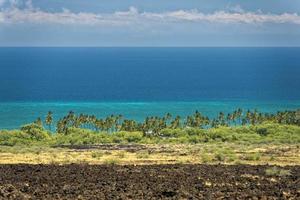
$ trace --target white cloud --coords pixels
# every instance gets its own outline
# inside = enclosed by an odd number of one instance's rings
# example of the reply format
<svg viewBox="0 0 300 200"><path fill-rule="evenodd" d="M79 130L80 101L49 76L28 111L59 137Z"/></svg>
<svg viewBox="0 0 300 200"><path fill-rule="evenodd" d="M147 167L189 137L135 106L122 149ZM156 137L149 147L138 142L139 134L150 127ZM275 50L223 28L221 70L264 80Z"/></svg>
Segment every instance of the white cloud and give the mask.
<svg viewBox="0 0 300 200"><path fill-rule="evenodd" d="M13 24L20 23L53 24L63 24L86 25L125 25L149 22L159 23L172 22L182 22L180 23L188 22L199 23L203 22L218 23L240 23L251 24L274 23L287 23L300 25L300 16L296 13L291 13L273 14L269 13L265 14L260 12L249 12L245 11L239 6L234 7L229 11L217 11L213 13L203 13L197 10L183 10L160 12L139 12L137 8L131 7L126 11L117 11L113 13L94 13L84 12L74 13L67 9L64 9L60 12L46 12L32 6L31 0L25 2L25 9L18 8L19 0L9 0L11 4L11 7L0 11L0 23L9 23Z"/></svg>
<svg viewBox="0 0 300 200"><path fill-rule="evenodd" d="M275 14L264 14L251 12L235 13L222 11L218 11L214 13L210 14L204 14L196 10L190 11L179 10L172 12L162 13L160 17L171 20L183 21L187 21L198 22L205 21L217 23L245 23L249 24L264 23L287 23L300 24L300 16L297 14L284 13L279 15Z"/></svg>

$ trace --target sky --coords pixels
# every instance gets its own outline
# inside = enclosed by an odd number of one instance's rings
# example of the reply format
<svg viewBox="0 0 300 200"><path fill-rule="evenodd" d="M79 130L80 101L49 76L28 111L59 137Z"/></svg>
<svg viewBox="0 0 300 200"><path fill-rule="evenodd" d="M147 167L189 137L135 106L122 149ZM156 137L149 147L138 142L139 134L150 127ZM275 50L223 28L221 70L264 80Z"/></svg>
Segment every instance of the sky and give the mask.
<svg viewBox="0 0 300 200"><path fill-rule="evenodd" d="M261 47L274 46L300 46L300 0L0 0L0 46L111 46L195 46L199 47L208 46L257 46Z"/></svg>

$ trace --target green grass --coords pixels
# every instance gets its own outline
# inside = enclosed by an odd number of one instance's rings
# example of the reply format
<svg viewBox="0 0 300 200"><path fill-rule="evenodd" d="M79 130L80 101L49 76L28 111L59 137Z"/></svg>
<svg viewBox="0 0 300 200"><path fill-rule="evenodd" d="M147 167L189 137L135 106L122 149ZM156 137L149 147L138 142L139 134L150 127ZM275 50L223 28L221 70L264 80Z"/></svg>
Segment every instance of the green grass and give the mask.
<svg viewBox="0 0 300 200"><path fill-rule="evenodd" d="M14 130L10 131L4 130L0 131L0 145L5 146L9 146L22 145L26 146L39 145L47 146L66 145L88 145L95 144L118 143L124 144L129 143L152 144L192 144L228 142L230 143L251 144L267 144L271 143L280 144L300 144L300 127L293 125L284 125L273 123L265 123L267 124L245 126L229 127L222 127L206 129L195 128L173 129L163 129L159 135L145 136L140 132L127 132L123 131L114 133L98 132L86 129L72 128L68 129L68 134L51 134L44 129L33 124L24 126L21 130ZM218 155L219 159L222 159L222 155Z"/></svg>

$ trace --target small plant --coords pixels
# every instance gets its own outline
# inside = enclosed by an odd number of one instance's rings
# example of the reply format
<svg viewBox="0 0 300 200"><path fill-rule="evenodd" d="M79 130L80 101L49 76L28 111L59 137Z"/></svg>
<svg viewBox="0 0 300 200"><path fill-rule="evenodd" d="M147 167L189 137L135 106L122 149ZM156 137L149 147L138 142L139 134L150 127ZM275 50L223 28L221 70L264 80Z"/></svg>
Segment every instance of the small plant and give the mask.
<svg viewBox="0 0 300 200"><path fill-rule="evenodd" d="M204 163L209 163L213 161L212 155L211 157L209 154L204 153L202 154L201 155L201 161Z"/></svg>
<svg viewBox="0 0 300 200"><path fill-rule="evenodd" d="M118 164L120 161L117 159L113 158L109 158L105 160L104 163L104 164L113 165Z"/></svg>
<svg viewBox="0 0 300 200"><path fill-rule="evenodd" d="M234 163L236 165L241 165L242 164L241 160L235 160Z"/></svg>
<svg viewBox="0 0 300 200"><path fill-rule="evenodd" d="M117 157L120 158L125 158L125 152L123 151L118 151L116 154Z"/></svg>
<svg viewBox="0 0 300 200"><path fill-rule="evenodd" d="M286 176L290 176L291 174L290 170L281 169L277 167L271 167L273 168L269 168L265 170L266 175L269 176L278 176L282 177Z"/></svg>
<svg viewBox="0 0 300 200"><path fill-rule="evenodd" d="M106 155L111 155L113 153L111 151L107 150L108 151L104 151L103 154Z"/></svg>
<svg viewBox="0 0 300 200"><path fill-rule="evenodd" d="M268 129L266 128L259 128L256 130L257 134L258 134L262 136L266 136L270 133L268 133Z"/></svg>
<svg viewBox="0 0 300 200"><path fill-rule="evenodd" d="M35 154L39 155L42 151L43 150L42 147L31 147L33 148L29 148L27 151L32 153Z"/></svg>
<svg viewBox="0 0 300 200"><path fill-rule="evenodd" d="M136 155L137 158L140 159L146 159L150 157L149 153L145 151L146 152L140 152L137 154Z"/></svg>
<svg viewBox="0 0 300 200"><path fill-rule="evenodd" d="M232 162L236 159L236 155L235 154L231 149L225 148L223 149L219 149L214 155L214 160L216 161L223 162L227 161Z"/></svg>
<svg viewBox="0 0 300 200"><path fill-rule="evenodd" d="M228 156L228 160L229 162L233 162L236 161L237 157L235 154L229 154Z"/></svg>
<svg viewBox="0 0 300 200"><path fill-rule="evenodd" d="M104 153L103 155L103 152L96 151L98 152L92 152L91 156L93 157L91 158L97 158L98 159L102 157L103 157Z"/></svg>
<svg viewBox="0 0 300 200"><path fill-rule="evenodd" d="M217 152L215 155L215 160L218 161L222 162L225 161L226 157L226 155L225 154L221 152Z"/></svg>
<svg viewBox="0 0 300 200"><path fill-rule="evenodd" d="M270 161L275 161L276 159L273 155L270 157Z"/></svg>
<svg viewBox="0 0 300 200"><path fill-rule="evenodd" d="M259 161L261 157L260 153L250 153L252 154L248 154L243 157L244 160L251 161Z"/></svg>

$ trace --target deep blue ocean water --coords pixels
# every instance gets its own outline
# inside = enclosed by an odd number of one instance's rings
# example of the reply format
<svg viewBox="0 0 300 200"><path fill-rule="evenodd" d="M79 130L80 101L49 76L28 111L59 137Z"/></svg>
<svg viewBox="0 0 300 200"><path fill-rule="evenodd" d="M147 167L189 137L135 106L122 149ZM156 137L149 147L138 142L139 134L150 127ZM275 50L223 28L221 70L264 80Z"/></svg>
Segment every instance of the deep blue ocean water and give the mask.
<svg viewBox="0 0 300 200"><path fill-rule="evenodd" d="M122 114L126 117L141 120L148 115L161 115L167 112L174 114L187 115L197 109L207 115L212 116L221 111L231 111L237 107L257 109L266 112L273 112L280 110L300 108L300 48L0 48L0 129L8 129L17 128L22 124L30 122L38 117L43 117L49 109L54 112L56 120L70 110L102 116L113 114Z"/></svg>

